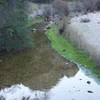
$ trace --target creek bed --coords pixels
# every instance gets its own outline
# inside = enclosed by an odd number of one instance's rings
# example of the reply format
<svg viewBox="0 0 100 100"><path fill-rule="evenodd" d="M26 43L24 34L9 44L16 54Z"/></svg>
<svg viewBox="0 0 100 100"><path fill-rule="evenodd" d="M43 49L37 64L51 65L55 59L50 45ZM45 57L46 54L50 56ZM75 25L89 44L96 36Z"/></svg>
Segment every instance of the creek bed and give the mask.
<svg viewBox="0 0 100 100"><path fill-rule="evenodd" d="M41 31L36 31L38 32L33 33L33 39L36 44L35 47L36 48L24 50L19 52L6 54L4 56L0 56L1 61L0 64L0 89L1 87L0 95L0 99L3 98L5 98L7 100L15 100L13 99L20 100L46 100L90 100L88 99L95 100L99 100L100 96L99 94L100 90L100 85L97 84L93 78L89 78L88 76L84 74L84 72L80 69L78 67L75 63L73 63L59 55L55 50L51 48L50 42L44 33L44 31L40 32ZM40 28L43 25L39 25Z"/></svg>

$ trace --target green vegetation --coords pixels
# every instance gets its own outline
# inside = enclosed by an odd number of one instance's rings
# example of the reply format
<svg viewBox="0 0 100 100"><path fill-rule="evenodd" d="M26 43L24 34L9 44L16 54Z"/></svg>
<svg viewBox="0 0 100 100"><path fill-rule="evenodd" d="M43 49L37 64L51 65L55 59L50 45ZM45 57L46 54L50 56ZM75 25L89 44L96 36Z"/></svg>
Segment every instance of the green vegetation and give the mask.
<svg viewBox="0 0 100 100"><path fill-rule="evenodd" d="M89 57L85 52L81 50L76 50L78 49L74 47L73 44L68 41L69 40L64 39L64 37L58 34L57 26L53 25L50 30L49 28L48 31L46 33L48 37L51 42L52 47L60 54L66 58L72 61L85 66L87 68L91 69L94 74L98 77L100 77L100 71L97 70L96 65Z"/></svg>
<svg viewBox="0 0 100 100"><path fill-rule="evenodd" d="M25 49L19 52L11 52L5 55L0 56L0 86L2 86L6 84L13 84L20 83L20 82L35 89L38 88L51 88L51 86L54 86L58 80L62 77L63 77L62 72L63 70L64 75L69 76L67 77L71 77L73 76L77 73L78 69L76 65L77 64L70 63L69 61L68 68L64 69L64 66L66 66L65 61L67 64L67 60L62 57L58 54L52 50L52 48L48 45L50 45L49 41L47 37L44 33L44 31L39 31L41 32L34 32L32 36L34 40L35 45L36 44L35 48ZM41 28L41 27L43 24L44 23L39 23L41 24L36 25Z"/></svg>
<svg viewBox="0 0 100 100"><path fill-rule="evenodd" d="M3 16L1 17L0 18L0 22L3 24L0 24L0 51L1 51L5 50L9 52L9 51L14 50L20 50L20 49L33 47L33 41L31 37L31 35L28 28L26 27L28 20L26 12L27 11L25 7L26 7L27 3L23 0L1 0L0 3L3 6L0 6L0 16ZM3 13L4 12L6 13Z"/></svg>

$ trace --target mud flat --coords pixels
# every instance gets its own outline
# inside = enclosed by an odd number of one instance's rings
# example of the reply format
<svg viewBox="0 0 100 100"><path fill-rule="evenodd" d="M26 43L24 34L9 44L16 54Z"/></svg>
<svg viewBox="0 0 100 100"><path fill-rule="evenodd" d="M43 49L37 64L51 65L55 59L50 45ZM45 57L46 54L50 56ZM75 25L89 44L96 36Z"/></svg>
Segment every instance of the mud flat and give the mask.
<svg viewBox="0 0 100 100"><path fill-rule="evenodd" d="M89 54L90 58L91 58L98 64L96 65L100 65L100 60L99 62L100 58L100 12L95 12L93 13L89 13L86 15L77 16L71 19L70 24L68 25L66 34L65 34L68 39L69 39L74 43L75 43L76 46L84 50Z"/></svg>

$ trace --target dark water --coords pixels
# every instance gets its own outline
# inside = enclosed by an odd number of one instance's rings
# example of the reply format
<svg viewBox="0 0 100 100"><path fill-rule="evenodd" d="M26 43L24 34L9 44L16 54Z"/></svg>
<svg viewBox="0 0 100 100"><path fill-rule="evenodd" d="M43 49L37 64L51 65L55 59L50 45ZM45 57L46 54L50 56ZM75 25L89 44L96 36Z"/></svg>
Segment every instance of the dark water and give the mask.
<svg viewBox="0 0 100 100"><path fill-rule="evenodd" d="M0 56L0 87L1 89L9 87L15 84L19 84L21 83L28 87L32 89L31 92L32 93L30 96L30 92L23 86L15 86L11 88L9 88L0 92L0 96L4 96L7 100L22 100L23 96L29 95L30 99L28 100L91 100L100 100L100 85L97 84L93 78L90 78L81 71L77 66L77 65L67 60L62 57L52 49L50 45L50 41L47 38L43 32L37 32L32 34L34 34L33 40L35 41L35 48L31 49L24 50L20 52L12 53L7 54L3 56ZM39 99L35 99L36 96ZM30 98L32 97L33 99ZM20 89L20 93L19 91ZM34 93L35 91L35 95ZM22 97L21 95L22 93ZM33 94L33 98L32 96Z"/></svg>

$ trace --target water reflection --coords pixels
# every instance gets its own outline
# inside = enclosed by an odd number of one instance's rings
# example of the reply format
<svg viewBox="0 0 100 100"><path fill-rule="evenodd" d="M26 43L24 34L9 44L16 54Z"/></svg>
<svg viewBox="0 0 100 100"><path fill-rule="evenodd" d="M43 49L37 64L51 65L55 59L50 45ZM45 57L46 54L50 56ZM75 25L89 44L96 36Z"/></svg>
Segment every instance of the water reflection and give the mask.
<svg viewBox="0 0 100 100"><path fill-rule="evenodd" d="M26 66L27 64L29 65L30 62L26 62L25 66L20 66L22 63L20 63L20 64L16 66L17 65L15 64L19 62L15 62L12 64L12 62L9 63L9 61L11 61L12 58L9 60L7 60L8 62L4 63L3 66L0 66L0 87L3 88L7 87L14 84L22 83L27 86L33 89L48 89L52 87L52 86L56 84L57 81L65 75L69 77L71 77L75 75L78 71L79 70L77 66L74 64L69 62L66 66L66 60L62 61L62 60L58 62L57 61L55 58L54 59L49 61L49 62L42 63L42 61L37 61L33 62L33 64L29 66ZM55 62L54 66L51 62ZM19 59L16 60L19 61ZM59 60L58 57L57 59ZM15 59L14 57L13 59ZM54 61L55 59L56 61ZM50 65L49 63L50 61Z"/></svg>
<svg viewBox="0 0 100 100"><path fill-rule="evenodd" d="M100 90L100 85L99 85L91 78L90 78L87 76L80 70L74 77L68 78L67 76L63 76L63 77L58 80L60 81L56 81L56 85L49 89L45 89L41 91L42 90L32 90L27 87L25 87L25 86L21 84L22 85L13 85L12 87L8 88L5 89L0 91L0 96L1 98L5 98L7 100L15 100L13 99L20 100L100 100L100 94L99 96Z"/></svg>
<svg viewBox="0 0 100 100"><path fill-rule="evenodd" d="M47 100L90 100L88 99L95 100L100 100L97 98L100 98L99 94L100 90L100 86L96 84L96 83L93 79L89 78L80 71L79 70L75 63L70 62L62 57L57 53L50 47L49 42L47 38L44 34L44 33L39 32L38 34L36 33L34 33L34 37L33 37L36 44L36 47L30 50L24 50L24 51L12 54L8 54L4 56L0 56L0 88L2 89L0 92L0 100ZM21 83L25 85L12 85L14 84L18 84ZM11 84L11 87L7 88L6 87L10 86ZM27 88L30 87L31 89Z"/></svg>
<svg viewBox="0 0 100 100"><path fill-rule="evenodd" d="M79 70L76 64L73 63L65 59L50 47L50 44L48 39L44 33L42 32L37 32L39 33L34 33L33 39L35 44L35 48L30 49L26 49L20 52L5 54L7 55L0 56L0 60L2 60L0 63L0 88L3 88L7 86L15 84L22 83L26 86L28 86L33 89L36 89L51 88L51 86L55 85L57 80L59 80L59 78L63 77L64 73L65 74L70 77L74 76L77 72Z"/></svg>
<svg viewBox="0 0 100 100"><path fill-rule="evenodd" d="M100 93L99 95L100 91L100 85L99 85L91 78L90 78L87 76L80 70L74 77L70 78L69 78L65 76L62 78L60 80L56 86L49 91L52 93L51 98L50 100L100 100Z"/></svg>

